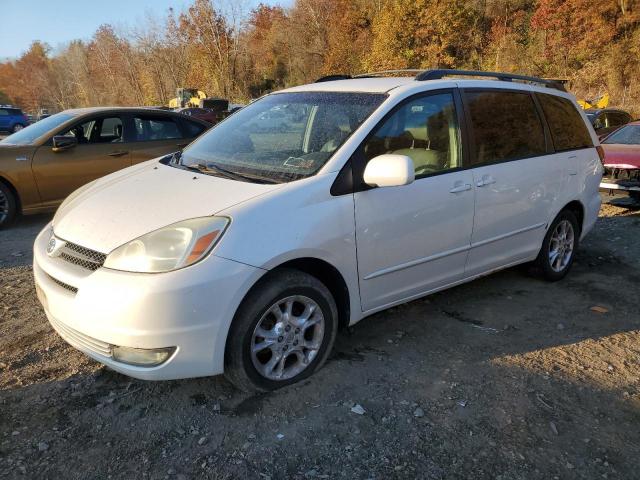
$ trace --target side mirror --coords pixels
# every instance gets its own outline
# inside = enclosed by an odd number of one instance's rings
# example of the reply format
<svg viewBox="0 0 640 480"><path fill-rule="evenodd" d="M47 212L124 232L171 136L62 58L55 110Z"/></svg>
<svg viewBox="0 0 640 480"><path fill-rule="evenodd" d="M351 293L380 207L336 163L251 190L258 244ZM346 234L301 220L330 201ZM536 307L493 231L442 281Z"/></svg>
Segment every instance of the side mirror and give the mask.
<svg viewBox="0 0 640 480"><path fill-rule="evenodd" d="M54 136L52 140L53 145L52 152L60 152L75 147L78 143L76 136Z"/></svg>
<svg viewBox="0 0 640 480"><path fill-rule="evenodd" d="M384 154L370 160L365 168L364 175L364 182L371 186L384 187L408 185L414 181L415 177L413 160L406 155Z"/></svg>

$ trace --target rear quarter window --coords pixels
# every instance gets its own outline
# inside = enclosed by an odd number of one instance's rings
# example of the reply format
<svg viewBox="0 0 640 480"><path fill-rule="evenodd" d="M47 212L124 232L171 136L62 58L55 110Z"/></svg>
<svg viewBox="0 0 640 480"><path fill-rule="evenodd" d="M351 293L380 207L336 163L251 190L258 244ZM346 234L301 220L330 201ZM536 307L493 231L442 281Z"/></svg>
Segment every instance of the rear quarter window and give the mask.
<svg viewBox="0 0 640 480"><path fill-rule="evenodd" d="M562 151L593 147L593 142L583 119L574 104L570 100L554 95L535 93L541 105L549 127L555 150Z"/></svg>

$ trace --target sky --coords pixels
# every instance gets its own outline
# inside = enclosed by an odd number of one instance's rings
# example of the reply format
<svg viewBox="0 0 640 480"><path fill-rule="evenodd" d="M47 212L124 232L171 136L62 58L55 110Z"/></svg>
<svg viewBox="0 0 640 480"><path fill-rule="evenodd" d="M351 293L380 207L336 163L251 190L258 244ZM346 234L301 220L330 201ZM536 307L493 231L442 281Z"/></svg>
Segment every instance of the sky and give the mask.
<svg viewBox="0 0 640 480"><path fill-rule="evenodd" d="M109 23L117 27L132 27L143 22L149 13L161 19L165 14L170 6L179 11L191 4L190 0L15 0L0 0L0 60L8 58L16 58L27 49L34 40L42 40L55 49L74 39L89 39L101 24ZM278 4L286 7L291 5L293 0L261 0L266 4ZM240 1L250 8L261 2L257 0L227 0L234 2Z"/></svg>

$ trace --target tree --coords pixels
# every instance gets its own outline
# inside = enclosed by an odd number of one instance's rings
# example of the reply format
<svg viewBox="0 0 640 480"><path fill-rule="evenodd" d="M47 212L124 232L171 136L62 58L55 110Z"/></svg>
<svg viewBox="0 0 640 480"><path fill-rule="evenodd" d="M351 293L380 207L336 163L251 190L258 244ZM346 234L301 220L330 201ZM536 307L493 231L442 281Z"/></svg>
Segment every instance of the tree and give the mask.
<svg viewBox="0 0 640 480"><path fill-rule="evenodd" d="M417 0L413 2L396 0L376 17L373 27L373 39L371 51L365 63L371 69L420 68L429 68L463 66L474 66L478 58L480 39L477 28L480 18L478 11L468 3L462 0L441 1L437 0Z"/></svg>

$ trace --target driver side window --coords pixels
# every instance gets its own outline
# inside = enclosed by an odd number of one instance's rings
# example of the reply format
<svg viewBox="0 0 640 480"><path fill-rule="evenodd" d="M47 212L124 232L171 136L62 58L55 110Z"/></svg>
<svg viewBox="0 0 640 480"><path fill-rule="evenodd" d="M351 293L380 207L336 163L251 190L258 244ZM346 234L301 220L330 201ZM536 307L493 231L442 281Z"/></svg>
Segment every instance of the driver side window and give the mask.
<svg viewBox="0 0 640 480"><path fill-rule="evenodd" d="M396 154L409 156L413 160L416 178L460 167L462 163L459 132L454 99L452 93L440 93L413 99L404 104L378 126L364 145L364 151L367 161L381 154Z"/></svg>
<svg viewBox="0 0 640 480"><path fill-rule="evenodd" d="M61 136L66 136L75 137L79 144L114 143L123 141L123 131L122 122L119 117L107 117L105 118L92 119L81 124L77 124L64 133L60 133Z"/></svg>

